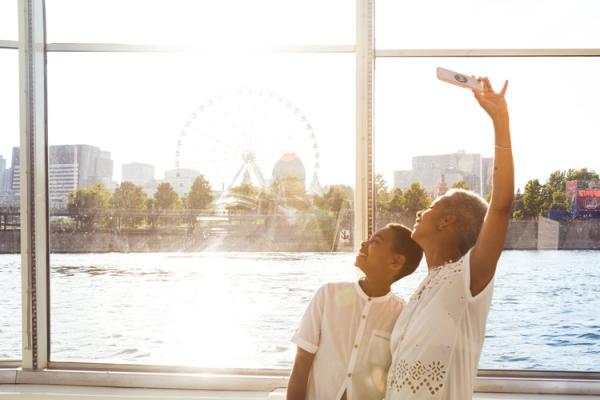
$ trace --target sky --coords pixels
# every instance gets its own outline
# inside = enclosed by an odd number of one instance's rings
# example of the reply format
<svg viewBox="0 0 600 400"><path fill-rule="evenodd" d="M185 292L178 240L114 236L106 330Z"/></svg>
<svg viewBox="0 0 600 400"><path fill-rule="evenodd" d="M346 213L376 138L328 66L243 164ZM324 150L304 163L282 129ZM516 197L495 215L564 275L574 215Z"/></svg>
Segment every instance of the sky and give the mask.
<svg viewBox="0 0 600 400"><path fill-rule="evenodd" d="M336 183L355 184L355 63L353 54L247 54L248 46L290 44L353 45L355 3L341 0L295 2L278 0L240 1L138 1L46 0L48 42L180 44L208 48L205 54L50 53L48 57L49 144L86 143L110 151L115 164L114 178L119 181L123 162L144 162L156 165L156 179L177 163L176 151L195 168L209 176L214 188L224 184L241 163L241 154L248 149L256 153L269 176L271 166L285 149L296 149L309 171L318 162L321 185ZM471 75L487 75L498 89L506 78L510 81L507 97L511 118L517 187L534 177L544 181L552 170L586 167L600 171L597 153L600 129L597 94L600 90L600 58L409 58L378 58L375 71L374 146L375 171L384 175L391 187L394 170L409 169L414 155L451 153L460 150L492 156L493 144L492 125L469 91L440 82L435 78L435 67L441 66ZM600 6L596 1L476 0L403 2L380 0L376 3L376 48L410 48L600 48ZM0 50L0 154L7 158L18 141L18 56L16 50ZM0 0L0 40L17 40L16 0ZM239 101L236 90L242 88L258 94L255 107ZM215 96L228 101L207 104ZM294 140L286 140L285 123ZM277 94L275 101L264 93Z"/></svg>

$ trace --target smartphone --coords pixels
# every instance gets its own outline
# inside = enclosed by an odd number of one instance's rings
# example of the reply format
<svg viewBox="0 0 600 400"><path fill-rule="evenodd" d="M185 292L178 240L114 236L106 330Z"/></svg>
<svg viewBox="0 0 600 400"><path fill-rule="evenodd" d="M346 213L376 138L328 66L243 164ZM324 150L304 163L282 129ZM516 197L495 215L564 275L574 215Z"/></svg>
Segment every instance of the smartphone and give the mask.
<svg viewBox="0 0 600 400"><path fill-rule="evenodd" d="M478 91L483 91L482 87L480 83L476 78L440 67L437 67L437 78L441 80L461 87L470 89L474 89Z"/></svg>

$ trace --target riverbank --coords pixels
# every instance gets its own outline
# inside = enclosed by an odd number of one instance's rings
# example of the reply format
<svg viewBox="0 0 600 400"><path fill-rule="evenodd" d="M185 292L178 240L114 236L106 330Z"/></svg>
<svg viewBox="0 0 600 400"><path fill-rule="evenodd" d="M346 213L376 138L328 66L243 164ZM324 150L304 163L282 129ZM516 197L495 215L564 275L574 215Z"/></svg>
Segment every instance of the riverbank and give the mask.
<svg viewBox="0 0 600 400"><path fill-rule="evenodd" d="M230 251L275 252L331 252L332 248L338 251L352 251L351 240L339 238L334 246L333 239L317 232L300 231L294 227L280 227L268 230L256 225L238 225L229 229L213 230L185 230L169 229L146 231L52 232L50 244L52 253L165 252ZM546 219L523 221L511 221L504 249L532 250L539 249L563 249L567 250L586 249L600 249L600 221L593 220L561 222ZM12 254L20 252L20 232L16 230L0 231L0 254ZM378 221L378 225L382 224L386 221Z"/></svg>

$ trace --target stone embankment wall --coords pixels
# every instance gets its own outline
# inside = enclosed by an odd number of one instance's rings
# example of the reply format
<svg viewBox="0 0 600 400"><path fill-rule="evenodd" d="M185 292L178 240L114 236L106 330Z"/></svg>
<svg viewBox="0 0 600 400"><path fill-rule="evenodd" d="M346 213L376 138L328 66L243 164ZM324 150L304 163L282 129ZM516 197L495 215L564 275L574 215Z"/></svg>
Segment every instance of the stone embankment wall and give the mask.
<svg viewBox="0 0 600 400"><path fill-rule="evenodd" d="M294 227L282 227L266 231L263 226L239 225L220 232L189 232L178 230L148 232L112 232L108 231L92 232L52 232L50 243L51 251L57 253L150 252L234 251L330 252L332 248L332 238L308 232L300 232ZM541 218L537 221L510 221L504 248L521 250L544 249L600 249L600 221L593 220L583 221L558 222ZM0 254L20 253L20 232L16 230L0 231ZM337 248L342 251L352 251L348 243L344 244L340 243ZM376 225L383 226L390 221L378 220ZM408 225L412 221L401 221Z"/></svg>

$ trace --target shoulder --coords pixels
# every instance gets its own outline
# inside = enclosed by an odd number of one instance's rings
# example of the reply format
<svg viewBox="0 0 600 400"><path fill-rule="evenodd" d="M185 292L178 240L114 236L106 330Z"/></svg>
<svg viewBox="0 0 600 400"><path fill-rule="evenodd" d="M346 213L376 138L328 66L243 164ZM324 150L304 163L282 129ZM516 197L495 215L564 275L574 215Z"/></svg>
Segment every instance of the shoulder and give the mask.
<svg viewBox="0 0 600 400"><path fill-rule="evenodd" d="M351 282L329 282L322 285L316 292L315 296L329 296L334 295L341 292L349 290L354 290L355 283Z"/></svg>
<svg viewBox="0 0 600 400"><path fill-rule="evenodd" d="M336 290L340 290L345 289L349 287L351 288L355 286L355 282L327 282L321 286L319 290L329 290L327 291Z"/></svg>
<svg viewBox="0 0 600 400"><path fill-rule="evenodd" d="M395 312L399 313L403 310L406 305L406 301L400 296L396 294L392 293L388 302L392 308Z"/></svg>

